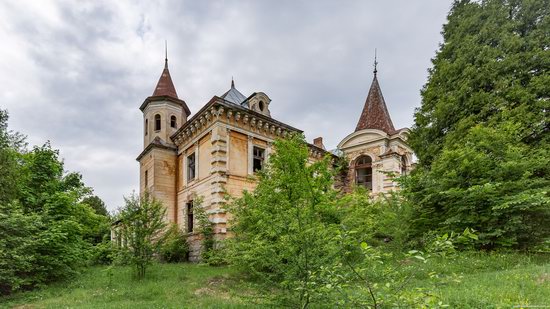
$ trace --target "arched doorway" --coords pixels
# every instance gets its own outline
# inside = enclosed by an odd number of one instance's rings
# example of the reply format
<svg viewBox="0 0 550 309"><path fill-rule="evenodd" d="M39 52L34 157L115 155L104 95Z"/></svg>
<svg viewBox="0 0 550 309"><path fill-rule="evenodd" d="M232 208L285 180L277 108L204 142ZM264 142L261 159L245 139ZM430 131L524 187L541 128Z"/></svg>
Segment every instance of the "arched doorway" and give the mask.
<svg viewBox="0 0 550 309"><path fill-rule="evenodd" d="M364 155L357 158L354 165L355 173L355 181L357 186L363 186L369 190L372 190L373 186L372 185L372 160L370 156Z"/></svg>

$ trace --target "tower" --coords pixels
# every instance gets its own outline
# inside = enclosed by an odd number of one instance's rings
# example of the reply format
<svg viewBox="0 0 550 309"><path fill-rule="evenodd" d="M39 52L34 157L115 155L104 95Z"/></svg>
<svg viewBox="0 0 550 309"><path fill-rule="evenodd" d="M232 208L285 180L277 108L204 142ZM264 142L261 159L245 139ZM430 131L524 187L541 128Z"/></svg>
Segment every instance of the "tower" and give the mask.
<svg viewBox="0 0 550 309"><path fill-rule="evenodd" d="M143 133L144 149L137 158L140 164L140 194L148 191L166 207L166 222L177 222L176 188L177 182L177 147L170 137L187 121L190 111L185 102L179 99L170 75L167 58L165 58L164 68L152 95L146 98L139 108L143 114Z"/></svg>
<svg viewBox="0 0 550 309"><path fill-rule="evenodd" d="M375 57L374 76L369 91L356 127L355 131L347 136L339 143L338 147L350 163L348 175L344 182L345 189L349 191L352 186L365 186L372 194L382 193L398 189L394 177L407 173L411 166L413 152L407 144L408 129L404 128L396 130L393 124L380 88L377 75L377 63Z"/></svg>

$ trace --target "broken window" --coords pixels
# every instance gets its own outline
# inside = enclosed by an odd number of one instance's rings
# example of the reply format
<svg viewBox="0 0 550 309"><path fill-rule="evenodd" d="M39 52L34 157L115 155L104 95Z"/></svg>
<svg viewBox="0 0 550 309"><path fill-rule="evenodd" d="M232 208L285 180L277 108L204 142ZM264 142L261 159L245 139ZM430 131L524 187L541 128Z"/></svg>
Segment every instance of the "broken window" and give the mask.
<svg viewBox="0 0 550 309"><path fill-rule="evenodd" d="M254 146L253 149L253 172L255 172L261 170L263 167L265 156L265 149L263 149L259 147Z"/></svg>
<svg viewBox="0 0 550 309"><path fill-rule="evenodd" d="M187 157L187 181L191 181L195 179L195 153L193 153Z"/></svg>

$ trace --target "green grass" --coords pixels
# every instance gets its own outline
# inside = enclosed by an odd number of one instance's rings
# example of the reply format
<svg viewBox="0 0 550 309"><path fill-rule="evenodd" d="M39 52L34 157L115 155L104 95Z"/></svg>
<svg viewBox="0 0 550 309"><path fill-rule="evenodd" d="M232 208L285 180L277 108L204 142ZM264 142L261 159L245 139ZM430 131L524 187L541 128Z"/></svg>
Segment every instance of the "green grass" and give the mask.
<svg viewBox="0 0 550 309"><path fill-rule="evenodd" d="M245 280L231 267L214 267L190 264L162 264L152 266L146 279L139 281L133 280L130 267L92 267L76 278L67 282L53 284L38 290L16 294L8 298L0 298L0 306L10 308L202 308L254 308L268 305L262 301L259 286ZM511 308L516 305L529 305L550 306L550 257L511 253L501 254L464 253L451 258L433 258L424 264L415 264L401 269L413 279L405 288L412 291L420 287L428 290L451 308ZM404 261L394 261L396 266Z"/></svg>
<svg viewBox="0 0 550 309"><path fill-rule="evenodd" d="M452 308L510 308L516 306L537 305L550 307L550 257L542 255L528 255L512 253L503 254L463 253L453 258L435 258L414 270L415 280L410 284L410 288L424 287L440 298L443 303L448 305Z"/></svg>
<svg viewBox="0 0 550 309"><path fill-rule="evenodd" d="M256 292L248 282L242 280L235 271L228 267L214 267L192 264L157 264L150 267L145 279L138 281L132 278L131 267L90 267L84 273L68 283L57 283L35 291L17 294L8 298L0 299L0 306L10 308L128 308L136 309L141 308L242 308L253 307Z"/></svg>

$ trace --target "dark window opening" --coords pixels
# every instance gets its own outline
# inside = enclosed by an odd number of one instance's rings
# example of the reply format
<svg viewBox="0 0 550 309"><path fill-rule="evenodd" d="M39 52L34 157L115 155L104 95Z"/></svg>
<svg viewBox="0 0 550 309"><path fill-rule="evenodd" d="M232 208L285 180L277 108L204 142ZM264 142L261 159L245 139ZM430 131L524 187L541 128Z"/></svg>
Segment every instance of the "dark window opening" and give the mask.
<svg viewBox="0 0 550 309"><path fill-rule="evenodd" d="M260 111L263 111L264 109L264 102L263 101L259 101L259 104L258 104Z"/></svg>
<svg viewBox="0 0 550 309"><path fill-rule="evenodd" d="M148 134L148 119L146 119L145 122L145 136L149 135Z"/></svg>
<svg viewBox="0 0 550 309"><path fill-rule="evenodd" d="M193 208L193 201L190 201L186 203L187 209L187 231L188 233L192 233L194 228Z"/></svg>
<svg viewBox="0 0 550 309"><path fill-rule="evenodd" d="M187 157L187 180L190 181L194 179L195 179L195 152Z"/></svg>
<svg viewBox="0 0 550 309"><path fill-rule="evenodd" d="M144 186L147 191L148 183L148 170L146 170L144 174Z"/></svg>
<svg viewBox="0 0 550 309"><path fill-rule="evenodd" d="M261 170L263 167L265 155L265 150L261 148L253 146L253 171L255 172Z"/></svg>
<svg viewBox="0 0 550 309"><path fill-rule="evenodd" d="M401 161L401 173L402 175L406 175L407 171L407 164L406 157L404 156L402 156Z"/></svg>
<svg viewBox="0 0 550 309"><path fill-rule="evenodd" d="M156 114L155 117L155 131L157 131L161 130L161 116L158 114Z"/></svg>
<svg viewBox="0 0 550 309"><path fill-rule="evenodd" d="M372 186L372 159L368 156L362 156L357 159L355 164L356 178L356 185L363 186L372 191L373 184Z"/></svg>
<svg viewBox="0 0 550 309"><path fill-rule="evenodd" d="M171 121L170 123L172 128L176 128L177 126L177 121L176 116L171 116Z"/></svg>

